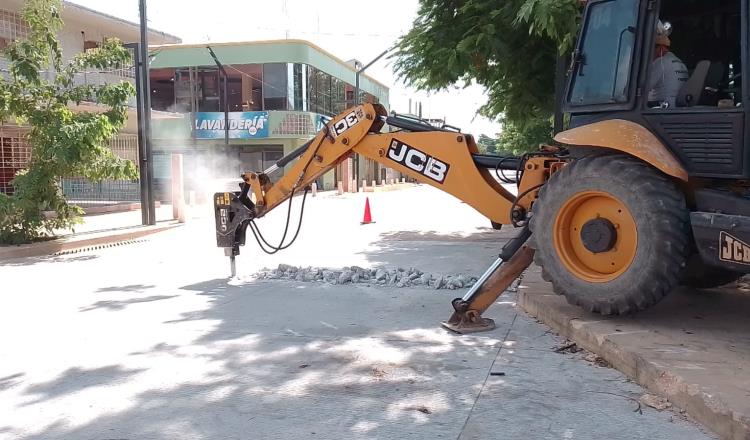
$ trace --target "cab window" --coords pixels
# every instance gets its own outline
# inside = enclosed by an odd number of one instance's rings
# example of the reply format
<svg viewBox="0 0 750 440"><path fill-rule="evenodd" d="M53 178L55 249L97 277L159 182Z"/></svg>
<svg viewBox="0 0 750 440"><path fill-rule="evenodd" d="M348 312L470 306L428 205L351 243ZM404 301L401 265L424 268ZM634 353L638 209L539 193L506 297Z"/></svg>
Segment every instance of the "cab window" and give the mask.
<svg viewBox="0 0 750 440"><path fill-rule="evenodd" d="M630 81L637 33L636 28L638 20L639 0L604 0L592 2L588 6L581 38L575 58L568 98L568 103L571 107L607 104L621 104L629 102Z"/></svg>
<svg viewBox="0 0 750 440"><path fill-rule="evenodd" d="M669 29L665 36L657 27L650 63L647 88L649 93L648 106L654 108L669 109L695 107L707 110L742 106L741 92L742 58L741 43L742 39L741 0L662 0L659 12L659 21Z"/></svg>

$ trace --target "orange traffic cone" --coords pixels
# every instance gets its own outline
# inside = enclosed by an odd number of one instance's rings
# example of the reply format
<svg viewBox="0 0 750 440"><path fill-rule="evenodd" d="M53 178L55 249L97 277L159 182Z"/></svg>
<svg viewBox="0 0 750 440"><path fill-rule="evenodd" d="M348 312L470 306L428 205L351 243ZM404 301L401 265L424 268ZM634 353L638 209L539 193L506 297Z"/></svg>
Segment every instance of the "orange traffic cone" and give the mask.
<svg viewBox="0 0 750 440"><path fill-rule="evenodd" d="M370 205L369 201L369 197L367 197L366 200L363 220L360 225L364 225L374 223L372 219Z"/></svg>

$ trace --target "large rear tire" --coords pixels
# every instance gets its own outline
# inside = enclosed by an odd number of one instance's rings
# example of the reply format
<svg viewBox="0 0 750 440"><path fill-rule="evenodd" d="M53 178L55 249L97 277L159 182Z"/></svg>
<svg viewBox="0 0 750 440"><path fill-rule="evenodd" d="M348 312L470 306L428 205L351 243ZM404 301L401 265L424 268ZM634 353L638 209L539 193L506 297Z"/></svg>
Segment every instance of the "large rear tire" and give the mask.
<svg viewBox="0 0 750 440"><path fill-rule="evenodd" d="M672 181L655 169L640 161L624 154L585 157L566 166L554 175L540 191L531 220L532 245L536 250L535 261L542 269L544 278L552 282L555 292L564 295L568 301L589 311L606 315L633 313L651 307L677 286L690 249L689 218L684 196Z"/></svg>

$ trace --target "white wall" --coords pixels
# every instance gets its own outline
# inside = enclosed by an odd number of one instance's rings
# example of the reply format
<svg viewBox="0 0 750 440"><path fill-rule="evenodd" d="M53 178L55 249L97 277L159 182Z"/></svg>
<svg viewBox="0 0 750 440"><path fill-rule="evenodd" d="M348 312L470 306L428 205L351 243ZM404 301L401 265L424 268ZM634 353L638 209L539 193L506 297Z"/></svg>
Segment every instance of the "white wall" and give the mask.
<svg viewBox="0 0 750 440"><path fill-rule="evenodd" d="M83 40L80 31L74 31L67 27L58 34L58 38L62 47L64 61L69 61L77 54L83 52ZM90 39L88 35L87 33L87 39Z"/></svg>

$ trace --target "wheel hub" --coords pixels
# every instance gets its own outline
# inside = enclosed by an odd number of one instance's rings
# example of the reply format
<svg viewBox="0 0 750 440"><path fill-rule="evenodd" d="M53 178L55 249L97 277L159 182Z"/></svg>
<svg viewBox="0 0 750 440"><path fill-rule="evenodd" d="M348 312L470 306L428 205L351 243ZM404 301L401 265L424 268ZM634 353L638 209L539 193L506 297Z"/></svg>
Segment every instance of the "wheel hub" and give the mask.
<svg viewBox="0 0 750 440"><path fill-rule="evenodd" d="M617 241L617 232L615 226L608 220L604 218L596 218L585 223L581 229L580 238L585 248L592 253L597 254L607 252L613 249Z"/></svg>
<svg viewBox="0 0 750 440"><path fill-rule="evenodd" d="M569 272L578 278L592 283L604 283L612 281L627 271L635 259L638 240L638 233L635 221L627 206L615 196L603 191L591 190L574 194L560 208L553 227L553 240L558 256Z"/></svg>

